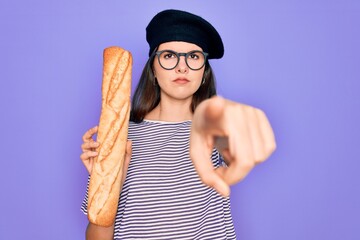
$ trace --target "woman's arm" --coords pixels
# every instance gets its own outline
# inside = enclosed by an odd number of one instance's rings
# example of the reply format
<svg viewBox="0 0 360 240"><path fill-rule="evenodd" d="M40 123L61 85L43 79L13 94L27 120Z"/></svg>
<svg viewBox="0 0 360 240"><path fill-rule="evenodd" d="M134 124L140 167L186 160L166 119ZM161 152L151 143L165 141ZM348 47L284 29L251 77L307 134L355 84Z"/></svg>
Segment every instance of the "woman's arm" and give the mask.
<svg viewBox="0 0 360 240"><path fill-rule="evenodd" d="M83 152L80 157L80 158L88 171L91 175L94 159L98 154L95 148L99 146L99 143L94 141L93 135L97 133L98 127L96 126L87 131L83 136L83 143L81 147ZM86 231L86 240L102 240L113 239L114 229L114 225L107 227L103 227L93 224L89 222ZM126 154L123 169L123 173L121 181L121 189L125 180L127 172L128 167L131 159L132 149L132 142L128 139L126 147Z"/></svg>
<svg viewBox="0 0 360 240"><path fill-rule="evenodd" d="M224 196L230 195L230 185L234 184L242 180L251 170L255 165L264 161L272 154L276 147L275 137L271 126L264 112L259 109L246 105L234 102L218 97L213 97L202 102L196 109L194 113L192 124L190 140L190 155L196 169L202 181L207 185L212 187ZM213 146L217 146L228 167L220 167L214 170L213 166L209 160Z"/></svg>
<svg viewBox="0 0 360 240"><path fill-rule="evenodd" d="M112 240L113 238L114 229L114 225L109 227L103 227L93 224L89 222L86 231L86 240Z"/></svg>

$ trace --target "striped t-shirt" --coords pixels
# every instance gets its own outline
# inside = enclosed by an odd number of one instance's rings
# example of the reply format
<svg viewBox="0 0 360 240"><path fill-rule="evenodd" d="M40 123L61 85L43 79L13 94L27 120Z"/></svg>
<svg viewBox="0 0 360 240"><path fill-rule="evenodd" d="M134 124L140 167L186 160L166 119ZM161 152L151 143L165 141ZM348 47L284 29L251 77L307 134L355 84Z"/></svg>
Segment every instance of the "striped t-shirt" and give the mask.
<svg viewBox="0 0 360 240"><path fill-rule="evenodd" d="M201 240L210 239L215 240L228 239L236 239L230 208L229 198L222 197L212 189L204 185L200 180L189 157L189 142L191 121L179 122L175 123L146 120L140 123L130 122L129 127L128 137L132 142L132 155L125 182L122 189L115 222L114 239L197 239ZM223 164L222 159L218 151L214 149L212 153L211 159L215 168ZM87 192L80 209L86 214L87 210Z"/></svg>

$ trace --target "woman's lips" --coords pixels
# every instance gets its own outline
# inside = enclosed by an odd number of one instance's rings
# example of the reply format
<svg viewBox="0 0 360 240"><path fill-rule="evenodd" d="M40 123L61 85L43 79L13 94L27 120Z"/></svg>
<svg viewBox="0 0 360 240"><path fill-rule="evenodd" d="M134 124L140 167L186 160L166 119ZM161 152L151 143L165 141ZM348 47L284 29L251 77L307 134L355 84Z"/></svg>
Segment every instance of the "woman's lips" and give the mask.
<svg viewBox="0 0 360 240"><path fill-rule="evenodd" d="M178 78L172 81L178 84L185 84L189 82L189 80L185 78Z"/></svg>

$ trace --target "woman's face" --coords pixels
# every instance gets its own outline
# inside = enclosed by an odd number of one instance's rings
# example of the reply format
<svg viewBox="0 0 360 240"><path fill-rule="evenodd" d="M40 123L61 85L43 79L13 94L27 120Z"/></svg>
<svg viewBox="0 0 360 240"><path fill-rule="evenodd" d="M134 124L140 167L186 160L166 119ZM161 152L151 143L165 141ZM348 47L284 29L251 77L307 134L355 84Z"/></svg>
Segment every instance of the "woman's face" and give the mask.
<svg viewBox="0 0 360 240"><path fill-rule="evenodd" d="M158 60L159 56L155 56L153 67L154 74L160 87L161 95L161 100L169 98L179 100L191 100L193 95L198 89L202 82L205 66L198 70L193 70L188 67L185 61L185 56L180 56L179 62L175 68L171 70L167 70L163 68L160 64ZM181 42L173 41L160 44L157 51L167 50L171 50L180 53L187 53L191 51L197 50L202 51L200 47L194 44L185 42ZM166 58L170 58L170 56L166 56ZM162 58L165 56L161 56ZM197 56L193 56L194 58Z"/></svg>

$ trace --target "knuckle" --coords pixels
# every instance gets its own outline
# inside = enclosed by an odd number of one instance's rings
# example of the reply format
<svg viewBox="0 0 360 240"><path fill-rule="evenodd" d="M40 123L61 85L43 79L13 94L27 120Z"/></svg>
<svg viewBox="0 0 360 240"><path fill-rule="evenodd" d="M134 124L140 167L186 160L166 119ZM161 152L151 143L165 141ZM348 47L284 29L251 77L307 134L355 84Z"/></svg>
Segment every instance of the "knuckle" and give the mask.
<svg viewBox="0 0 360 240"><path fill-rule="evenodd" d="M250 114L254 112L254 108L248 105L243 105L243 109L245 113L246 112L248 114Z"/></svg>
<svg viewBox="0 0 360 240"><path fill-rule="evenodd" d="M260 148L262 149L258 149L254 154L254 159L255 165L258 163L262 162L266 159L269 154L266 149L267 148Z"/></svg>
<svg viewBox="0 0 360 240"><path fill-rule="evenodd" d="M81 146L81 149L84 151L86 148L86 144L84 142Z"/></svg>
<svg viewBox="0 0 360 240"><path fill-rule="evenodd" d="M267 151L271 153L274 152L276 150L277 146L275 142L272 142L274 143L270 145L267 150L269 150Z"/></svg>
<svg viewBox="0 0 360 240"><path fill-rule="evenodd" d="M255 166L256 165L265 161L266 160L268 155L263 155L260 157L256 158L254 164L255 162Z"/></svg>
<svg viewBox="0 0 360 240"><path fill-rule="evenodd" d="M266 145L264 151L264 153L265 157L263 158L266 158L272 154L276 149L276 143L274 142L270 144L268 144Z"/></svg>
<svg viewBox="0 0 360 240"><path fill-rule="evenodd" d="M84 155L84 160L89 160L91 157L91 153L92 152L88 151L83 153Z"/></svg>
<svg viewBox="0 0 360 240"><path fill-rule="evenodd" d="M244 113L244 112L246 109L246 105L240 104L238 105L236 105L233 107L235 111L240 113Z"/></svg>
<svg viewBox="0 0 360 240"><path fill-rule="evenodd" d="M258 115L265 116L265 115L264 111L258 108L254 108L255 111Z"/></svg>

